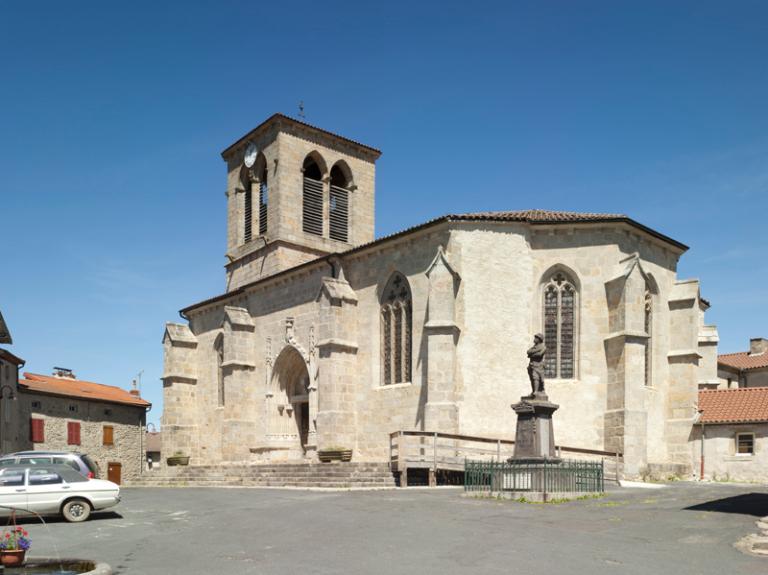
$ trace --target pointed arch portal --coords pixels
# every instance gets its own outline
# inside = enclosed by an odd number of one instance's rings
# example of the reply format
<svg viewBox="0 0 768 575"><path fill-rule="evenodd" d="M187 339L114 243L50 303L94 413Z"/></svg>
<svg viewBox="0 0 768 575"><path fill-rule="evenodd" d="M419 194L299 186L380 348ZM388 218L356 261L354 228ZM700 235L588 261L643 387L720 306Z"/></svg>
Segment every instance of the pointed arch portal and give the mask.
<svg viewBox="0 0 768 575"><path fill-rule="evenodd" d="M286 346L276 360L272 374L267 408L268 414L268 435L271 440L279 442L289 451L301 456L305 452L309 437L311 417L310 410L310 380L308 366L302 354L293 346Z"/></svg>

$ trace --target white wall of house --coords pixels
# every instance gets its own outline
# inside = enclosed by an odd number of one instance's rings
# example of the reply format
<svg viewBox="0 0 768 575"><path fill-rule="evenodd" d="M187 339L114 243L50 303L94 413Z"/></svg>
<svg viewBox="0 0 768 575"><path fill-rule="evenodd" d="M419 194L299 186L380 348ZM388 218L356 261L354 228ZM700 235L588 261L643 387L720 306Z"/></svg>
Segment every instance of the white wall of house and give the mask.
<svg viewBox="0 0 768 575"><path fill-rule="evenodd" d="M704 479L726 481L768 482L768 423L758 423L756 424L713 424L704 426ZM737 434L754 434L754 454L737 454ZM696 473L700 473L701 463L701 426L695 426L693 446Z"/></svg>

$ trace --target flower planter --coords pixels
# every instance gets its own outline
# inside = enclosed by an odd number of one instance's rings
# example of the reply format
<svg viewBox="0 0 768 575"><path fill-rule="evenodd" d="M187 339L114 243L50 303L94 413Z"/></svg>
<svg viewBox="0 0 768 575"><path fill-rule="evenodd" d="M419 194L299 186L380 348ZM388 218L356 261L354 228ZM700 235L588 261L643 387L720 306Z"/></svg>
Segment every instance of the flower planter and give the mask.
<svg viewBox="0 0 768 575"><path fill-rule="evenodd" d="M351 461L352 455L352 449L340 449L338 450L322 450L318 452L318 457L321 462L325 462L340 461L347 462Z"/></svg>
<svg viewBox="0 0 768 575"><path fill-rule="evenodd" d="M16 567L21 566L24 562L25 558L26 550L22 550L0 550L0 563L5 567Z"/></svg>
<svg viewBox="0 0 768 575"><path fill-rule="evenodd" d="M185 466L189 464L190 456L172 456L167 458L167 466L176 466L180 465Z"/></svg>

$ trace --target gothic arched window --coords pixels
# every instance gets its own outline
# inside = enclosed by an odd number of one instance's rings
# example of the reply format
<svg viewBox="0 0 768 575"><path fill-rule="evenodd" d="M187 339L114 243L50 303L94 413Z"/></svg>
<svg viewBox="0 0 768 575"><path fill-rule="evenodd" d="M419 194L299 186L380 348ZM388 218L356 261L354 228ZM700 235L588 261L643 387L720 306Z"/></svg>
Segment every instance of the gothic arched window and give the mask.
<svg viewBox="0 0 768 575"><path fill-rule="evenodd" d="M411 381L412 331L412 304L410 288L406 278L396 271L389 280L383 293L381 304L381 341L382 383L386 385Z"/></svg>
<svg viewBox="0 0 768 575"><path fill-rule="evenodd" d="M302 226L303 231L309 233L320 236L323 236L323 222L324 218L323 207L323 172L313 156L308 156L305 160L303 165Z"/></svg>
<svg viewBox="0 0 768 575"><path fill-rule="evenodd" d="M220 334L215 341L214 348L216 355L217 377L217 398L218 406L225 406L224 370L223 366L224 358L224 353L223 336Z"/></svg>
<svg viewBox="0 0 768 575"><path fill-rule="evenodd" d="M646 284L644 299L644 327L647 337L645 346L644 369L644 377L645 385L650 387L652 384L652 363L653 357L652 353L653 335L653 295L650 286Z"/></svg>
<svg viewBox="0 0 768 575"><path fill-rule="evenodd" d="M577 292L574 282L564 272L558 271L547 279L543 287L543 316L544 342L547 348L545 359L545 377L559 379L570 379L575 377L576 350Z"/></svg>

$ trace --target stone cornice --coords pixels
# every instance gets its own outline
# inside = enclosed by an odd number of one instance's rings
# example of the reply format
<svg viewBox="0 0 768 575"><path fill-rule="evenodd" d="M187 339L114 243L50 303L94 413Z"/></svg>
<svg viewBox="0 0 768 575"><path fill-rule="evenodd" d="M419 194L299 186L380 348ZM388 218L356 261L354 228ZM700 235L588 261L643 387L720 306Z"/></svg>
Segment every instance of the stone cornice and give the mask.
<svg viewBox="0 0 768 575"><path fill-rule="evenodd" d="M623 331L614 332L605 337L603 341L609 342L615 340L620 340L622 339L627 340L644 341L649 339L650 337L647 333L639 331L625 330L621 330Z"/></svg>
<svg viewBox="0 0 768 575"><path fill-rule="evenodd" d="M317 347L322 349L324 348L333 350L344 351L350 353L356 353L358 349L358 344L354 341L337 338L329 338L320 341L317 343Z"/></svg>

